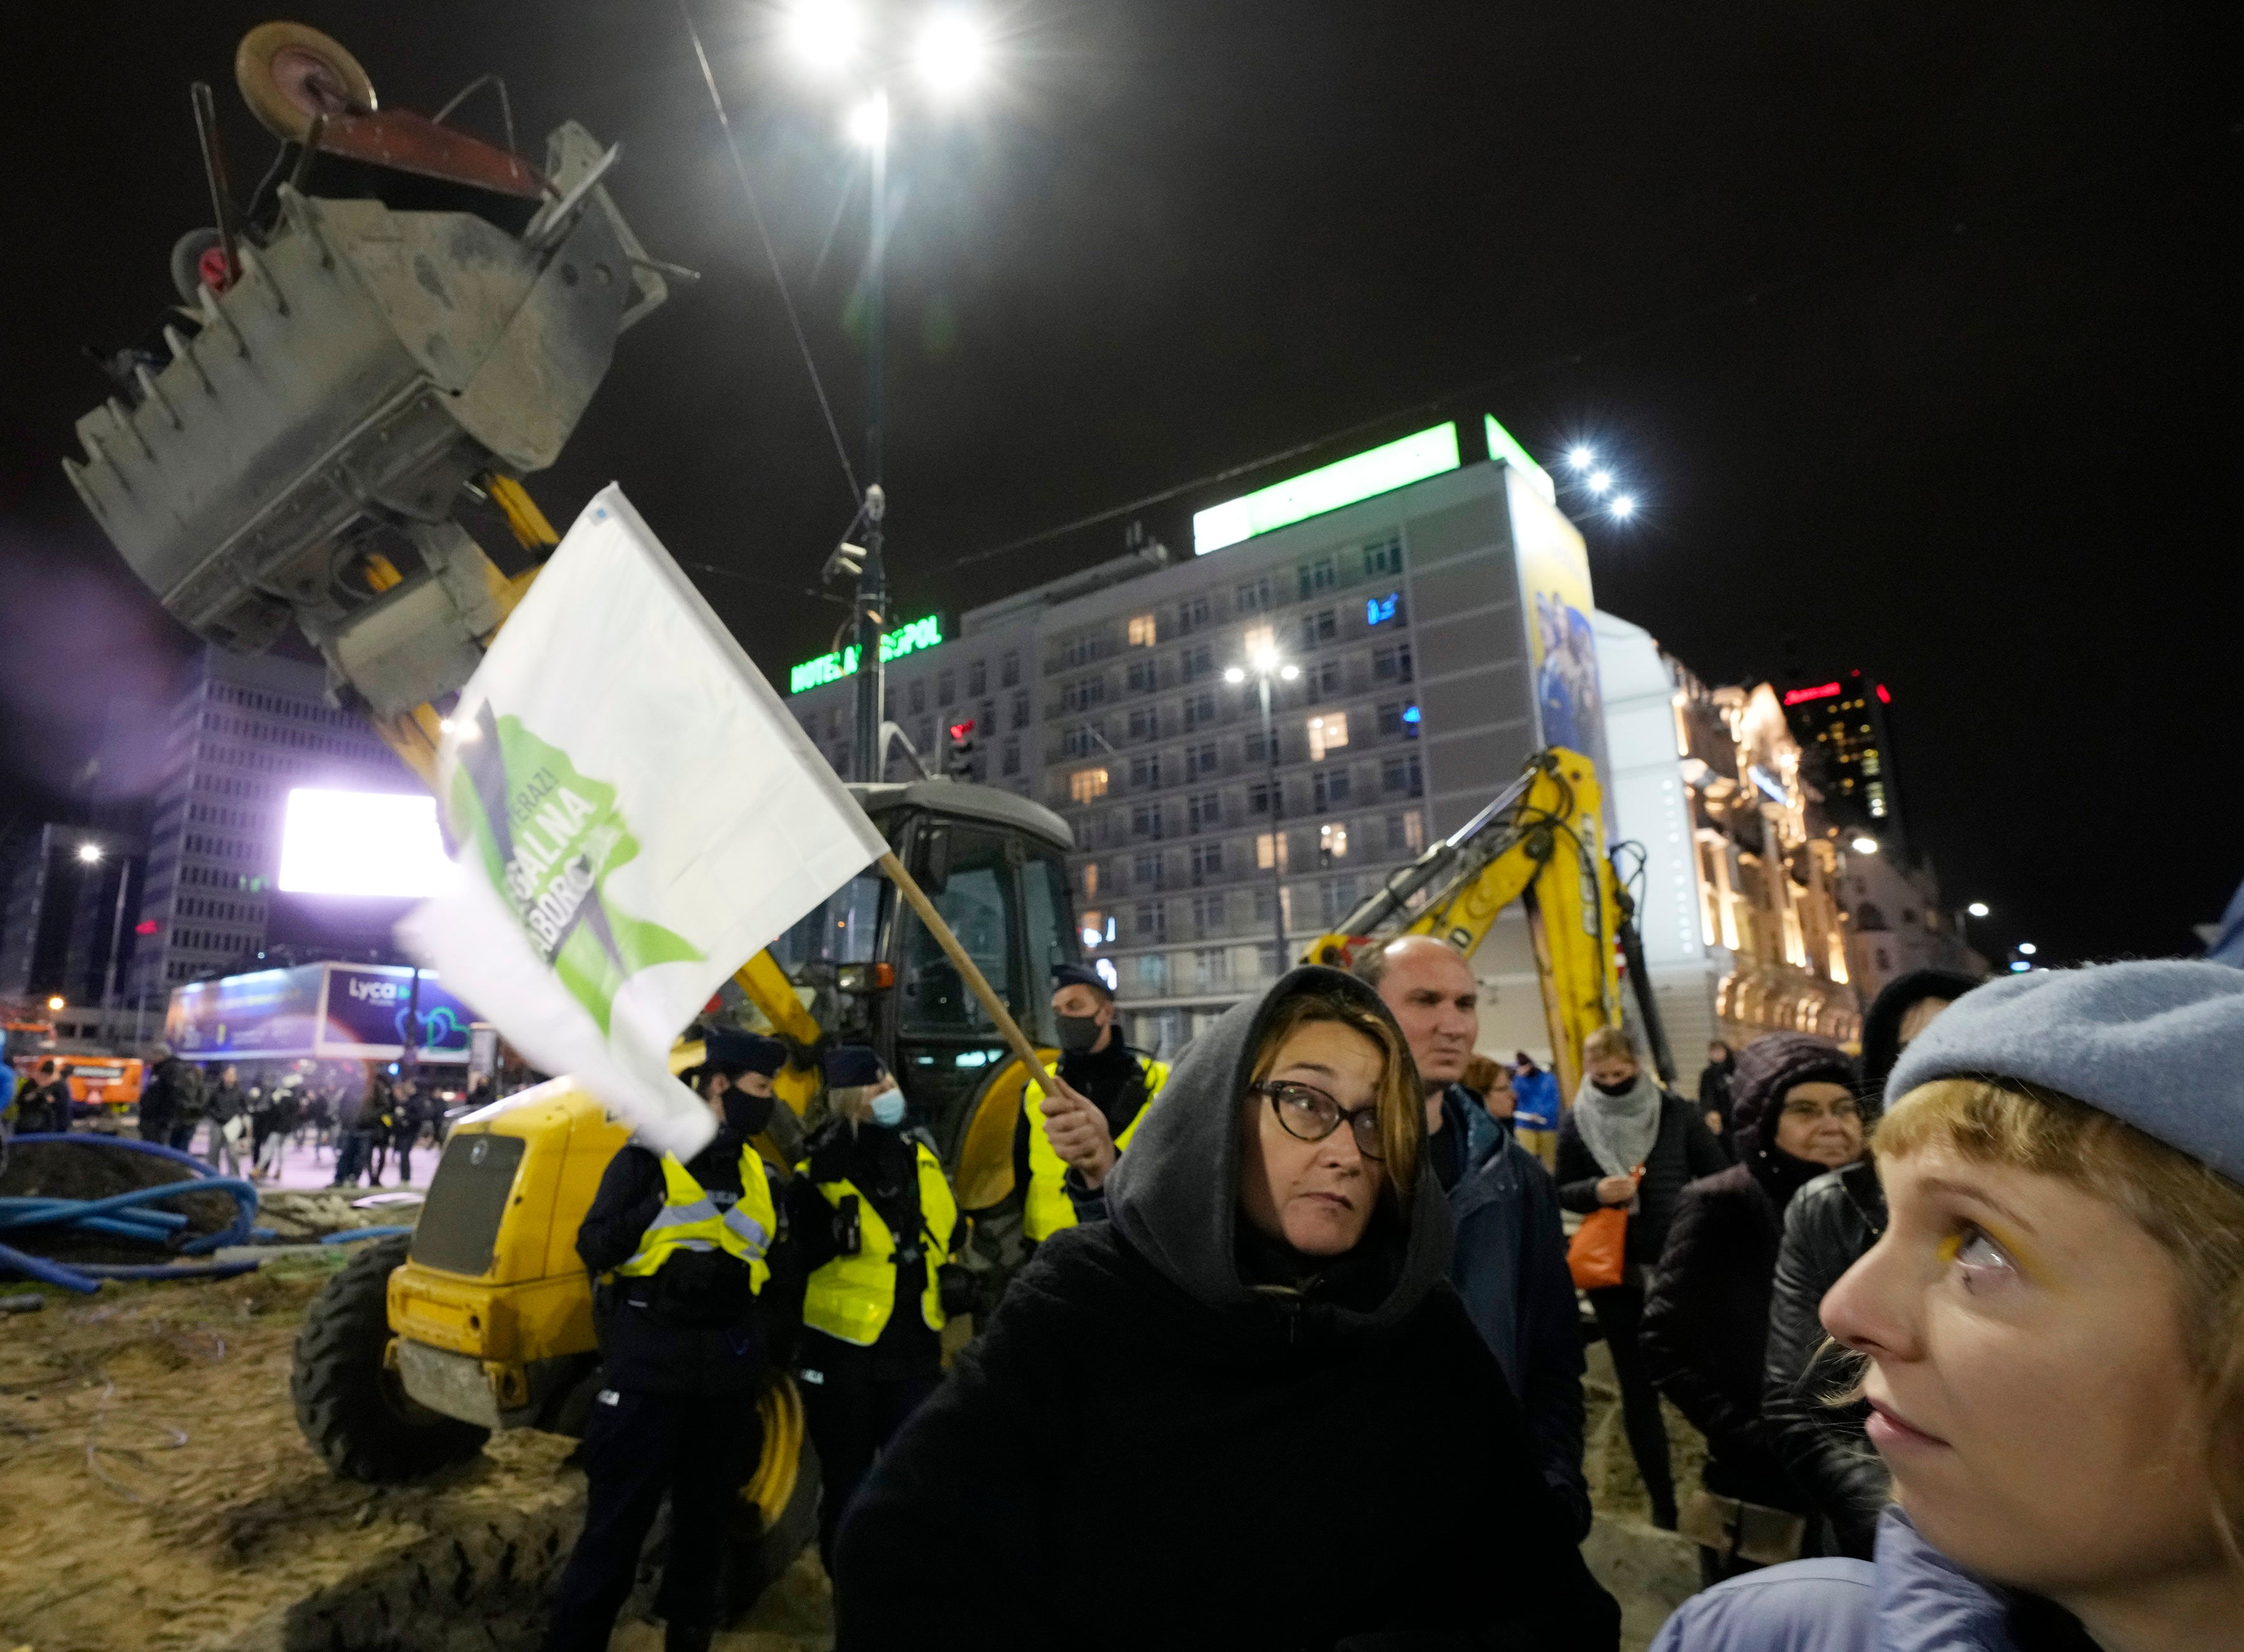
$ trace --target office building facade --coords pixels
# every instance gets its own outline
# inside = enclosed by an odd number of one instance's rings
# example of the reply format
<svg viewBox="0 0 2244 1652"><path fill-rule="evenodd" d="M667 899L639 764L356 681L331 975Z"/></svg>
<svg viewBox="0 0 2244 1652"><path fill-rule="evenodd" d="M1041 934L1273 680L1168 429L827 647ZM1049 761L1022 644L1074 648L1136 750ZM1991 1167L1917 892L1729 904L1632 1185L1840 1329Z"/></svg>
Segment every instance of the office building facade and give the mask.
<svg viewBox="0 0 2244 1652"><path fill-rule="evenodd" d="M1846 832L1867 832L1891 851L1904 856L1908 854L1889 725L1890 694L1884 683L1851 668L1828 679L1791 686L1781 693L1788 726L1803 751L1808 779L1818 791L1828 818Z"/></svg>
<svg viewBox="0 0 2244 1652"><path fill-rule="evenodd" d="M326 704L322 667L272 655L243 657L207 647L191 662L167 731L165 776L153 799L145 884L135 917L136 942L125 996L159 1019L172 989L185 983L253 968L266 944L270 898L277 884L283 812L289 790L299 786L393 792L418 789L420 784L356 714Z"/></svg>
<svg viewBox="0 0 2244 1652"><path fill-rule="evenodd" d="M935 769L956 725L976 724L966 773L1045 802L1074 829L1073 892L1087 954L1115 984L1133 1044L1171 1053L1342 918L1393 870L1470 819L1546 740L1602 751L1585 553L1538 468L1489 421L1484 462L1463 456L1469 429L1445 426L1199 514L1193 556L1145 544L1121 559L963 614L955 636L889 664L888 714ZM1525 924L1513 913L1482 950L1476 968L1526 978L1524 993L1507 985L1484 1034L1490 1047L1548 1049ZM842 676L796 692L790 708L839 770L848 773L852 679ZM1255 662L1273 666L1267 738Z"/></svg>

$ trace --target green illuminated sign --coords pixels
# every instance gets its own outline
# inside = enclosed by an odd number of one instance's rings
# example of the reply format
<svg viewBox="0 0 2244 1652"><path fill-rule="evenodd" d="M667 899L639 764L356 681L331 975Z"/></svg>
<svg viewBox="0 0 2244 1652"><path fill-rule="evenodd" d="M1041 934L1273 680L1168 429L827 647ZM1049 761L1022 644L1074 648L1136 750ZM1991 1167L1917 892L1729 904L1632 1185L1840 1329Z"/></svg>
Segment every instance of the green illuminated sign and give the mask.
<svg viewBox="0 0 2244 1652"><path fill-rule="evenodd" d="M1500 460L1526 474L1547 499L1555 503L1555 484L1545 471L1527 452L1522 445L1490 415L1484 415L1488 454L1492 460Z"/></svg>
<svg viewBox="0 0 2244 1652"><path fill-rule="evenodd" d="M797 694L855 674L858 665L859 649L854 645L793 667L790 676L790 694ZM881 655L883 664L939 646L943 640L938 615L930 615L886 633L882 639Z"/></svg>
<svg viewBox="0 0 2244 1652"><path fill-rule="evenodd" d="M1205 553L1457 468L1460 463L1456 425L1446 423L1196 513L1193 521L1195 554Z"/></svg>

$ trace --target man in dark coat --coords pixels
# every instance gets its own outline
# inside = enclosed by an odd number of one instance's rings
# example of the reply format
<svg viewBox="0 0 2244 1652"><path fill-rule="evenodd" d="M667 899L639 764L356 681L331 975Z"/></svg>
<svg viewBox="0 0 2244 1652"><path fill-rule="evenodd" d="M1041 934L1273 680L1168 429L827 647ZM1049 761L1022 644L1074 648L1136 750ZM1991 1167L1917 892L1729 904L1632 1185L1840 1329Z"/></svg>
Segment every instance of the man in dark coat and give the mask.
<svg viewBox="0 0 2244 1652"><path fill-rule="evenodd" d="M1780 1032L1748 1044L1739 1059L1733 1094L1738 1164L1685 1188L1646 1305L1639 1345L1653 1383L1705 1434L1709 1447L1703 1483L1713 1496L1797 1515L1808 1513L1805 1499L1778 1455L1762 1417L1761 1386L1770 1300L1785 1209L1805 1183L1862 1153L1853 1064L1835 1043L1807 1034ZM1708 1556L1708 1581L1739 1568L1738 1541L1747 1532L1725 1509L1722 1520L1734 1540ZM1825 1110L1791 1132L1798 1154L1780 1142L1788 1110L1805 1119L1811 1107ZM1765 1551L1744 1563L1764 1563L1794 1555Z"/></svg>
<svg viewBox="0 0 2244 1652"><path fill-rule="evenodd" d="M32 1081L18 1089L18 1134L67 1133L71 1127L71 1101L67 1080L57 1060L51 1057L43 1059L35 1068Z"/></svg>
<svg viewBox="0 0 2244 1652"><path fill-rule="evenodd" d="M1567 1510L1569 1528L1578 1540L1588 1534L1592 1507L1582 1468L1585 1412L1581 1383L1585 1364L1555 1185L1542 1164L1511 1139L1460 1080L1479 1037L1478 985L1463 954L1440 938L1418 935L1396 940L1359 960L1356 973L1374 986L1402 1029L1426 1093L1430 1161L1446 1193L1457 1231L1448 1276L1519 1398L1541 1449L1544 1479Z"/></svg>
<svg viewBox="0 0 2244 1652"><path fill-rule="evenodd" d="M1773 1443L1813 1508L1828 1525L1832 1547L1855 1559L1871 1559L1878 1519L1889 1499L1889 1477L1863 1432L1867 1405L1833 1407L1826 1396L1849 1386L1843 1353L1824 1336L1819 1313L1824 1295L1884 1232L1888 1211L1873 1160L1868 1159L1811 1181L1789 1204L1775 1269L1763 1379L1763 1412ZM1980 983L1970 977L1930 969L1896 978L1881 992L1865 1019L1859 1097L1866 1126L1882 1111L1885 1082L1906 1046L1946 1007Z"/></svg>
<svg viewBox="0 0 2244 1652"><path fill-rule="evenodd" d="M1378 1197L1354 1242L1321 1256L1297 1251L1240 1205L1254 1166L1241 1135L1273 1116L1278 1100L1254 1089L1267 1032L1297 994L1387 1022L1372 989L1340 972L1310 966L1230 1010L1188 1048L1107 1184L1109 1221L1068 1228L1048 1240L866 1481L838 1536L836 1594L838 1650L1225 1648L1448 1645L1609 1652L1619 1642L1618 1608L1588 1574L1540 1472L1536 1444L1494 1358L1446 1282L1450 1209L1427 1175ZM1336 1121L1325 1136L1342 1170L1360 1175L1356 1126Z"/></svg>

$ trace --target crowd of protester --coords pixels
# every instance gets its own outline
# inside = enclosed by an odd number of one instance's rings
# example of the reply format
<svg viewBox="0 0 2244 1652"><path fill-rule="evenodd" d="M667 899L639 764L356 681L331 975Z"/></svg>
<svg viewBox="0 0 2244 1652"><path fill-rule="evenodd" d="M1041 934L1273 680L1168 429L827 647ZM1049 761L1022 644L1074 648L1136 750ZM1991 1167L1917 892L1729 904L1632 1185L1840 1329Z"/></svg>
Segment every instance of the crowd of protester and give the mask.
<svg viewBox="0 0 2244 1652"><path fill-rule="evenodd" d="M721 1121L717 1141L688 1165L635 1146L618 1159L578 1248L618 1287L604 1310L622 1324L586 1441L596 1504L548 1644L603 1647L657 1502L696 1509L755 1457L761 1427L736 1398L775 1368L797 1376L825 1479L819 1550L835 1582L838 1647L1137 1645L1613 1648L1619 1610L1580 1558L1593 1518L1583 1465L1585 1353L1602 1341L1653 1520L1696 1543L1705 1585L1661 1630L1659 1652L2146 1652L2244 1647L2244 974L2211 963L2121 964L1982 984L1930 973L1894 982L1868 1016L1862 1058L1804 1032L1716 1046L1690 1100L1662 1086L1624 1030L1590 1038L1578 1093L1557 1107L1543 1068L1478 1055L1478 988L1463 958L1436 938L1409 938L1339 971L1308 966L1227 1012L1168 1067L1127 1048L1098 978L1065 970L1054 1002L1065 1031L1053 1093L1031 1087L1018 1161L1044 1202L1033 1254L945 1371L940 1355L964 1225L895 1080L866 1049L828 1054L828 1109L788 1173L754 1152L784 1050L749 1039L689 1076ZM708 1645L716 1586L674 1542L658 1604L672 1652ZM1663 1397L1706 1439L1699 1483L1673 1484ZM1554 1172L1524 1144L1555 1125Z"/></svg>

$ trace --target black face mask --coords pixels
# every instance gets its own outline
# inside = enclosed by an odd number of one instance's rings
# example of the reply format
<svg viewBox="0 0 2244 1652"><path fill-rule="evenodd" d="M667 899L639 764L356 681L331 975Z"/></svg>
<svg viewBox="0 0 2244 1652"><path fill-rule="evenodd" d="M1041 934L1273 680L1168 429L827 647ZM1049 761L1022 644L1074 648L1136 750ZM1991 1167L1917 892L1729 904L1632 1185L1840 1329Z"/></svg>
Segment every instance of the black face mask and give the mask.
<svg viewBox="0 0 2244 1652"><path fill-rule="evenodd" d="M737 1087L727 1091L722 1098L722 1108L727 1127L742 1136L753 1136L764 1131L772 1118L775 1097L750 1094Z"/></svg>
<svg viewBox="0 0 2244 1652"><path fill-rule="evenodd" d="M1096 1016L1072 1016L1060 1013L1057 1016L1058 1043L1063 1051L1068 1053L1088 1053L1093 1050L1105 1030Z"/></svg>
<svg viewBox="0 0 2244 1652"><path fill-rule="evenodd" d="M1592 1087L1601 1093L1609 1097L1618 1098L1630 1093L1636 1087L1639 1081L1639 1077L1633 1077L1619 1085L1612 1085L1592 1080Z"/></svg>

